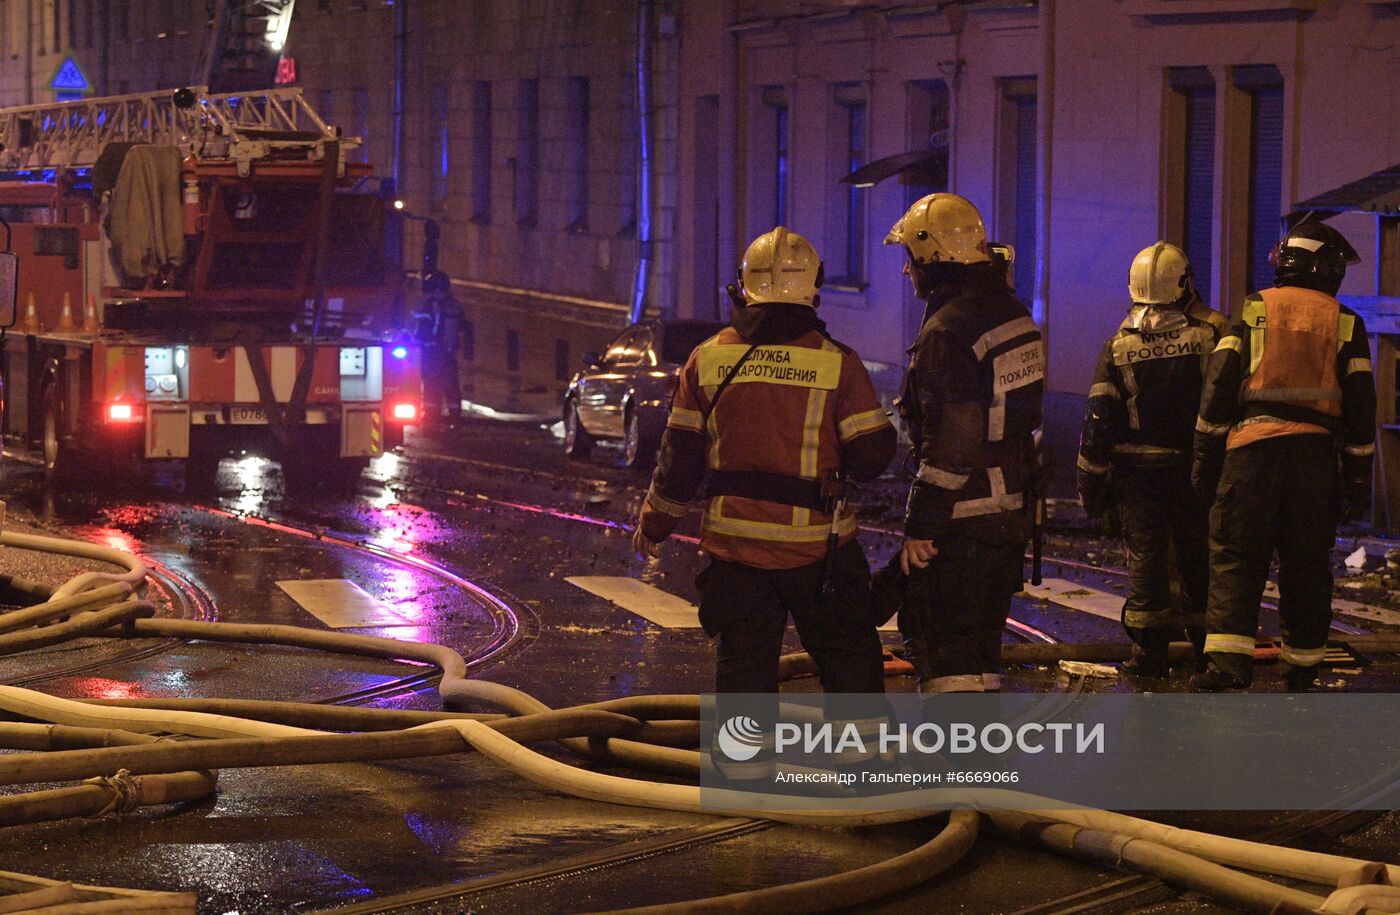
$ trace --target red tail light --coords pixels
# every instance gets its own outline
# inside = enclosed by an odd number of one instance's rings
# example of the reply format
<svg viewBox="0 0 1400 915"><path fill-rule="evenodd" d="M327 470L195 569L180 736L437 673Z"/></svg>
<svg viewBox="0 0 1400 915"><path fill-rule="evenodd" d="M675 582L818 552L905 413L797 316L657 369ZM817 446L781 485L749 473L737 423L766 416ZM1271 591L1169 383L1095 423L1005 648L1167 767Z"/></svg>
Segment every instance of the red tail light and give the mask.
<svg viewBox="0 0 1400 915"><path fill-rule="evenodd" d="M417 419L418 415L418 408L416 404L405 402L393 404L391 411L391 415L394 420L402 422L411 422Z"/></svg>
<svg viewBox="0 0 1400 915"><path fill-rule="evenodd" d="M140 417L132 403L119 401L114 401L108 404L107 413L108 421L114 423L128 423L140 421Z"/></svg>

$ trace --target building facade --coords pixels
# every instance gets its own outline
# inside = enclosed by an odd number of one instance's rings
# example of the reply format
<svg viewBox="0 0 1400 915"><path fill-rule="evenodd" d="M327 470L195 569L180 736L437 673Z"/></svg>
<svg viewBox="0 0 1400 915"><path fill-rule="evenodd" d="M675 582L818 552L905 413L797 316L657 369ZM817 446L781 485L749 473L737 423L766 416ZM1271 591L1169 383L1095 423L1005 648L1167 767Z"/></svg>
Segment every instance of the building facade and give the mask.
<svg viewBox="0 0 1400 915"><path fill-rule="evenodd" d="M935 190L957 191L981 207L993 237L1016 246L1015 288L1048 330L1051 386L1067 425L1079 408L1099 345L1126 308L1126 270L1133 253L1161 237L1188 250L1203 297L1226 311L1270 277L1267 255L1292 204L1400 161L1400 1L1376 0L970 0L901 4L832 0L301 0L285 47L298 84L341 129L367 140L359 152L396 183L407 212L442 224L442 264L469 313L465 377L486 403L550 403L586 350L598 351L636 308L684 317L723 318L729 308L723 292L749 239L781 222L812 239L827 262L822 314L836 336L859 350L891 391L923 310L901 275L902 254L881 240L912 199ZM204 35L202 0L0 0L0 104L50 100L44 86L71 52L101 92L139 91L183 84ZM1344 214L1334 220L1364 256L1343 291L1358 295L1399 294L1384 277L1398 275L1394 219ZM869 188L840 183L856 167L906 153L910 168ZM409 219L410 253L423 222Z"/></svg>

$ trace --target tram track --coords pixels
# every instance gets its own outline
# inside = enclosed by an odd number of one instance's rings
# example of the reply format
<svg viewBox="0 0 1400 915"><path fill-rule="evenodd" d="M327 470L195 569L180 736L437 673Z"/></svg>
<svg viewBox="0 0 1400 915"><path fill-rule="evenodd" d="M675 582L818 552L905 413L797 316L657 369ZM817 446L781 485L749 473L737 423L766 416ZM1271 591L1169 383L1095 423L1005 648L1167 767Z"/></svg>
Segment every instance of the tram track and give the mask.
<svg viewBox="0 0 1400 915"><path fill-rule="evenodd" d="M532 614L518 609L491 591L437 563L313 527L195 504L192 508L238 523L264 527L416 570L432 576L470 594L491 616L493 627L491 635L465 657L468 673L499 661L532 637L538 626ZM124 647L81 662L0 679L2 685L30 687L74 676L90 675L102 670L166 653L196 640L175 638L159 640L156 644ZM166 603L176 610L175 618L213 622L217 620L217 609L210 595L196 584L150 557L141 557L151 573L148 580ZM423 664L422 669L372 686L316 701L320 704L356 705L415 692L434 686L442 677L436 668Z"/></svg>
<svg viewBox="0 0 1400 915"><path fill-rule="evenodd" d="M153 645L122 646L113 651L102 652L101 657L72 664L0 679L0 685L30 687L68 677L95 673L99 670L163 654L187 642L183 639L161 639ZM205 591L168 567L148 557L141 557L149 571L148 581L165 603L177 611L174 618L212 622L217 619L217 609Z"/></svg>
<svg viewBox="0 0 1400 915"><path fill-rule="evenodd" d="M487 493L475 492L418 479L380 480L382 485L395 485L436 494L452 507L471 508L490 506L616 531L621 534L630 534L632 527L621 521L514 499L504 499ZM1125 568L1099 564L1045 554L1042 560L1045 565L1104 577L1126 582L1128 574ZM547 470L518 469L521 473L580 484L593 484L600 487L626 487L624 482L584 477L572 478ZM430 453L417 456L435 460L447 460L460 465L477 466L494 471L504 471L509 469L506 465L465 457ZM1333 631L1342 635L1367 635L1372 630L1335 618L1346 615L1345 609L1334 612ZM902 540L903 531L871 524L859 524L859 531ZM699 537L674 533L671 539L693 545L699 545ZM1261 608L1277 614L1279 610L1278 601L1267 598L1260 601ZM1015 630L1020 623L1013 618L1008 624L1014 635L1025 635ZM1031 638L1030 641L1055 641L1051 639Z"/></svg>
<svg viewBox="0 0 1400 915"><path fill-rule="evenodd" d="M467 882L428 888L333 910L346 913L394 912L446 901L459 903L469 898L549 880L566 879L738 839L774 827L762 820L735 819L677 829L610 848ZM469 671L501 661L528 639L539 622L518 617L514 609L497 595L424 558L399 554L376 544L324 528L261 515L239 513L211 506L191 505L190 509L351 550L418 569L464 589L487 605L495 623L491 636L467 658ZM1056 915L1114 910L1176 895L1175 891L1154 877L1127 875L1094 887L1018 910L1016 915ZM1254 838L1284 843L1339 826L1354 830L1356 818L1366 812L1326 811L1300 815ZM620 531L629 530L626 524L588 515L564 512L549 507L499 499L414 481L401 484L409 488L424 487L476 505L484 502ZM425 689L438 679L437 670L429 668L364 689L316 701L326 704L356 704ZM168 651L187 640L173 639L84 666L35 676L41 681L83 672ZM1045 557L1048 565L1100 575L1125 578L1127 571L1069 559ZM1051 643L1058 641L1053 635L1012 618L1007 627L1018 639ZM198 587L172 573L173 581L155 575L158 589L180 589L180 581L207 602L210 616L193 616L185 609L183 618L213 618L213 605ZM863 531L898 537L900 532L864 525ZM37 682L33 679L1 682L19 684ZM199 599L185 593L184 600Z"/></svg>

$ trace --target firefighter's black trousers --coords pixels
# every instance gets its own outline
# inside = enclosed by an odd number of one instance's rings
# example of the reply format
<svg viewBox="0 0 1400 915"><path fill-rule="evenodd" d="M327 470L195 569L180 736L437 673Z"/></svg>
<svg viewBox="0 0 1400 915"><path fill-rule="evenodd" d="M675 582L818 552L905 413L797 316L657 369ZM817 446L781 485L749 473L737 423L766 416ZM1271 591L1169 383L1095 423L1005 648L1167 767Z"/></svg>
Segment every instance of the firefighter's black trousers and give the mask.
<svg viewBox="0 0 1400 915"><path fill-rule="evenodd" d="M1170 639L1179 635L1183 627L1204 627L1209 576L1208 509L1191 489L1189 464L1184 459L1178 463L1114 463L1111 485L1112 497L1120 519L1127 556L1128 593L1123 610L1123 623L1130 636L1145 648L1165 651ZM1173 583L1177 593L1174 601Z"/></svg>
<svg viewBox="0 0 1400 915"><path fill-rule="evenodd" d="M922 692L983 691L983 674L999 675L1001 664L1001 638L1013 595L1023 586L1024 542L992 543L957 533L934 541L938 551L926 569L912 571L899 617L900 628L915 663Z"/></svg>
<svg viewBox="0 0 1400 915"><path fill-rule="evenodd" d="M720 693L777 693L779 686L779 662L788 616L792 617L802 644L816 664L823 689L830 693L883 693L882 650L873 616L869 566L860 544L853 539L837 549L831 597L821 597L826 561L786 570L765 569L714 559L696 580L701 593L700 622L709 636L718 637L715 690Z"/></svg>
<svg viewBox="0 0 1400 915"><path fill-rule="evenodd" d="M424 396L424 418L427 423L434 423L441 417L445 403L448 416L454 419L461 418L461 388L456 354L450 348L427 344L421 351L421 368Z"/></svg>
<svg viewBox="0 0 1400 915"><path fill-rule="evenodd" d="M1209 588L1207 653L1211 664L1249 683L1259 604L1275 551L1279 561L1278 586L1284 661L1300 668L1320 664L1332 618L1330 552L1334 541L1337 516L1337 471L1332 438L1320 433L1266 439L1227 452L1210 519L1211 579Z"/></svg>

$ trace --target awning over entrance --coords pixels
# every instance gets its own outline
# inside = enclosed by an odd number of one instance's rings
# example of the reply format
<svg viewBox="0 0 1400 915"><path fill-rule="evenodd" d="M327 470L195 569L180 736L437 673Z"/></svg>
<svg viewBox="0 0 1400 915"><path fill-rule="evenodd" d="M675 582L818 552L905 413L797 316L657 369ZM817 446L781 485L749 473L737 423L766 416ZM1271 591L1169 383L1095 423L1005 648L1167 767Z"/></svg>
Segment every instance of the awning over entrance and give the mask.
<svg viewBox="0 0 1400 915"><path fill-rule="evenodd" d="M916 169L947 153L942 150L936 151L927 149L923 149L892 155L866 164L840 179L840 182L858 187L868 187L908 170Z"/></svg>
<svg viewBox="0 0 1400 915"><path fill-rule="evenodd" d="M1312 212L1323 218L1345 212L1366 212L1390 216L1400 216L1400 163L1298 203L1286 218L1288 225L1292 224L1307 213Z"/></svg>

